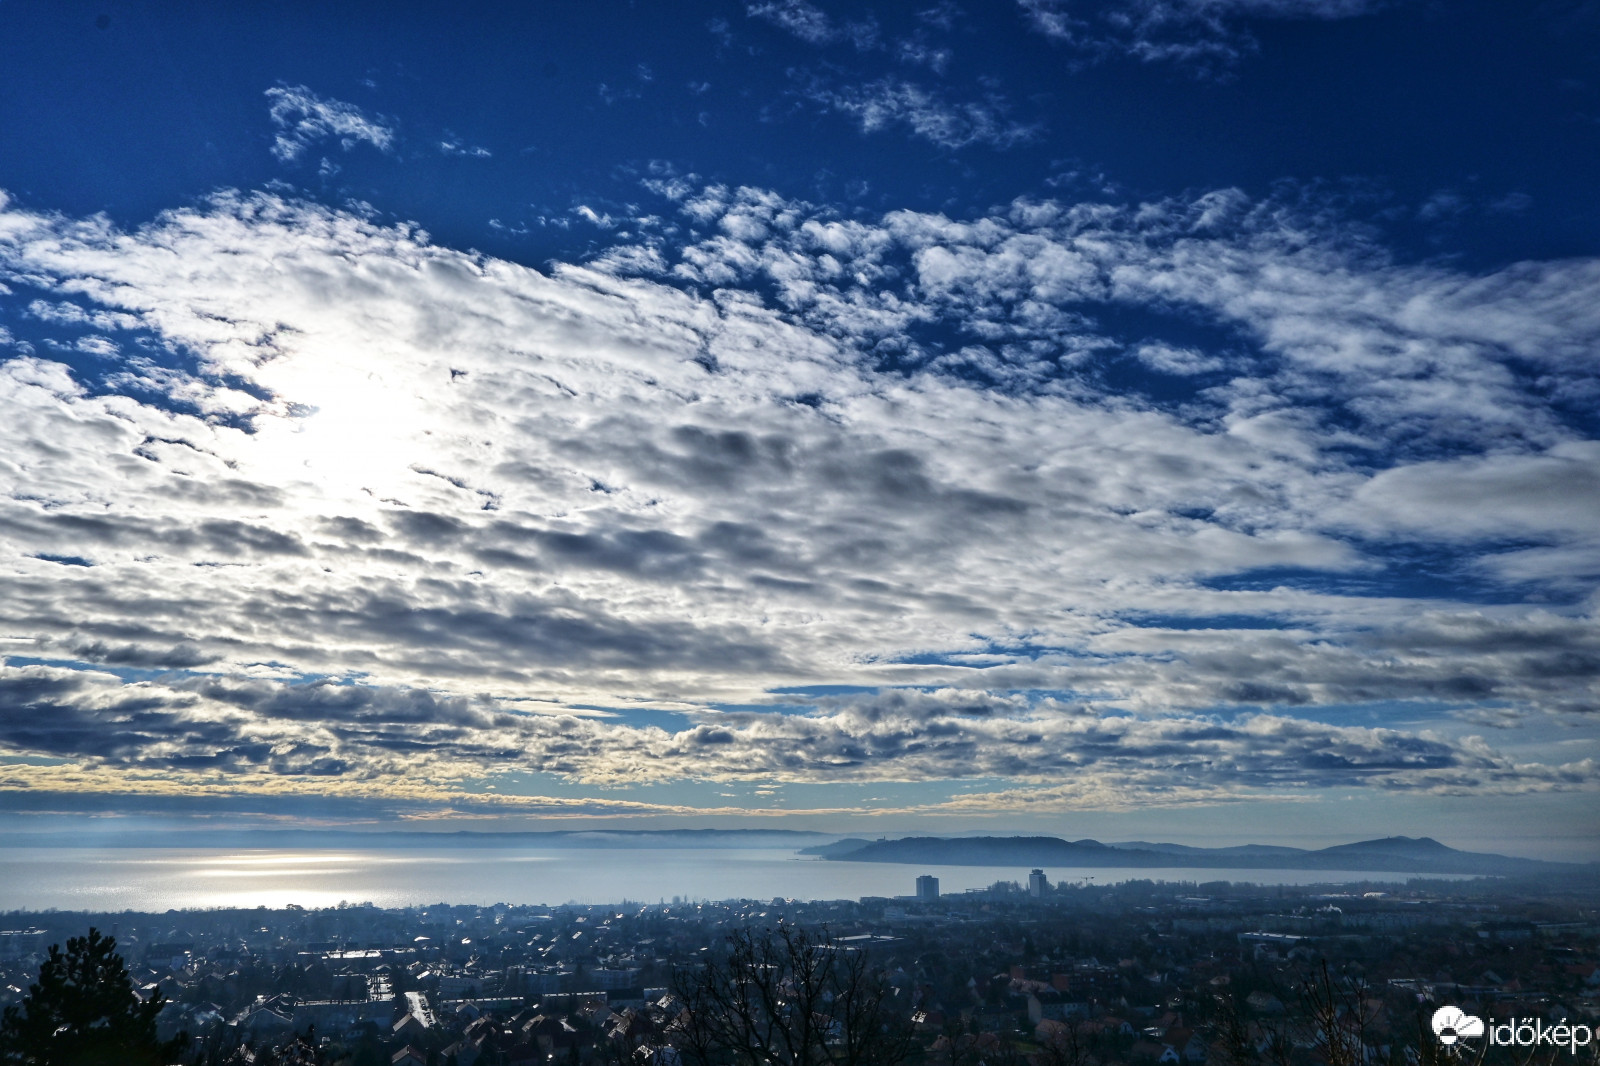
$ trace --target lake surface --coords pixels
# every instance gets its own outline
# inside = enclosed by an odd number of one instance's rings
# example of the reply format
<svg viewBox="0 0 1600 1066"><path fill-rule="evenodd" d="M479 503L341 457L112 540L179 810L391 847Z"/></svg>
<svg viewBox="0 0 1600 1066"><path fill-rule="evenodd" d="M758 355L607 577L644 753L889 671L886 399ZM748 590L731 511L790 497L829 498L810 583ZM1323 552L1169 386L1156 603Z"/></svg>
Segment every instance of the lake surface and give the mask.
<svg viewBox="0 0 1600 1066"><path fill-rule="evenodd" d="M824 899L912 895L916 876L933 873L946 893L984 887L1001 880L1025 882L1029 871L1020 867L923 866L827 861L797 855L789 849L425 849L267 850L23 847L6 849L0 860L0 910L27 909L164 911L170 908L332 906L344 901L394 907L443 902L469 904L657 903L678 896L698 900L795 898ZM1277 885L1403 881L1414 875L1362 872L1198 869L1047 868L1049 880L1105 884L1137 879L1183 882L1241 881Z"/></svg>

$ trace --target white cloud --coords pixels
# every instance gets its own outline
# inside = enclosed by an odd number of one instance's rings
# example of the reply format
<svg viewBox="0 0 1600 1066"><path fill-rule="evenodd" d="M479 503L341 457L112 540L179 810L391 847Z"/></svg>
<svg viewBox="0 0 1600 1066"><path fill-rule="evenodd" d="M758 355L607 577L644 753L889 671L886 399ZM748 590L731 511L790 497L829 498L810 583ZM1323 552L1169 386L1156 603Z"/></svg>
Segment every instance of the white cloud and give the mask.
<svg viewBox="0 0 1600 1066"><path fill-rule="evenodd" d="M1600 441L1569 441L1536 453L1523 452L1419 463L1382 471L1361 487L1352 501L1351 519L1365 527L1421 533L1446 541L1470 541L1491 538L1559 537L1590 534L1600 530Z"/></svg>
<svg viewBox="0 0 1600 1066"><path fill-rule="evenodd" d="M804 0L763 0L763 2L748 4L746 9L748 17L761 18L771 22L804 41L813 44L821 44L833 40L837 32L828 16L820 9Z"/></svg>
<svg viewBox="0 0 1600 1066"><path fill-rule="evenodd" d="M1376 0L1113 0L1103 3L1084 3L1077 0L1017 0L1030 26L1046 36L1095 52L1124 52L1146 61L1230 62L1254 45L1240 24L1252 19L1342 19L1366 14L1378 7Z"/></svg>
<svg viewBox="0 0 1600 1066"><path fill-rule="evenodd" d="M15 719L0 747L80 756L108 773L191 765L196 773L379 780L412 769L434 784L512 766L604 781L708 776L792 781L1005 778L1037 791L1070 772L1083 788L1038 802L1122 804L1135 792L1190 801L1334 785L1430 790L1578 788L1587 772L1492 750L1455 734L1315 720L1344 705L1396 699L1445 710L1496 705L1577 716L1600 707L1600 656L1592 610L1411 600L1399 591L1214 581L1267 567L1363 580L1385 562L1347 539L1352 531L1407 547L1451 539L1464 565L1500 557L1474 539L1529 538L1538 550L1593 561L1592 442L1582 441L1508 363L1541 366L1540 390L1585 388L1600 317L1595 263L1529 264L1482 276L1391 263L1283 210L1229 193L1146 205L1027 203L971 220L914 212L851 219L757 188L676 190L695 244L621 246L593 265L548 272L432 245L413 229L270 195L227 195L128 233L111 224L0 208L0 263L42 323L108 338L144 330L198 360L198 373L120 355L128 383L90 386L37 352L0 362L0 632L31 638L36 657L177 674L150 683L32 666L6 676L57 711ZM1107 387L1093 368L1105 352L1210 369L1211 349L1113 333L1093 313L1111 306L1200 318L1230 332L1226 385L1172 402ZM771 704L774 688L837 684L938 689L823 702L809 713L716 713L715 706ZM592 706L675 709L693 720L677 732L570 714ZM963 335L955 345L914 339L930 323ZM361 681L315 688L272 680L317 675ZM1526 556L1518 580L1537 580L1554 558ZM54 563L64 544L91 566ZM1459 455L1462 425L1480 450Z"/></svg>
<svg viewBox="0 0 1600 1066"><path fill-rule="evenodd" d="M1139 345L1134 354L1136 358L1151 369L1169 374L1186 376L1217 371L1223 369L1227 363L1222 358L1189 348L1181 348L1161 343Z"/></svg>
<svg viewBox="0 0 1600 1066"><path fill-rule="evenodd" d="M926 66L936 73L943 74L953 58L953 51L947 47L935 46L915 37L898 41L895 45L895 56L900 62Z"/></svg>
<svg viewBox="0 0 1600 1066"><path fill-rule="evenodd" d="M265 90L269 101L269 116L277 130L272 151L275 156L285 162L296 161L311 145L335 137L343 149L349 150L359 143L366 143L386 153L392 149L396 131L383 121L370 117L356 105L333 99L319 97L304 85L281 85Z"/></svg>
<svg viewBox="0 0 1600 1066"><path fill-rule="evenodd" d="M951 101L941 92L906 80L886 77L869 83L837 87L814 81L802 94L817 104L854 118L866 134L902 126L917 136L945 148L958 149L977 143L1003 149L1038 137L1039 127L1015 122L1006 117L1006 102L996 97L978 101Z"/></svg>
<svg viewBox="0 0 1600 1066"><path fill-rule="evenodd" d="M481 146L469 144L453 134L449 134L439 144L439 149L442 154L453 156L479 158L492 158L492 152L488 149Z"/></svg>
<svg viewBox="0 0 1600 1066"><path fill-rule="evenodd" d="M1261 713L1227 721L1211 716L1107 717L1049 700L1033 704L971 692L893 693L871 699L833 700L807 715L722 714L674 733L591 718L509 714L489 701L441 698L420 691L235 679L121 683L107 674L33 666L0 668L0 691L19 712L0 724L0 746L89 762L90 767L133 772L169 767L199 782L233 778L239 786L269 792L289 779L408 775L413 786L443 792L462 775L531 768L590 784L611 785L683 780L813 783L1003 778L1025 786L1000 795L969 794L947 808L1119 807L1226 801L1254 792L1290 796L1310 788L1358 786L1401 791L1543 791L1594 787L1593 759L1559 766L1515 763L1472 736L1460 741L1381 728L1335 726Z"/></svg>
<svg viewBox="0 0 1600 1066"><path fill-rule="evenodd" d="M762 0L745 6L747 15L770 22L806 43L819 46L839 42L847 42L860 51L867 51L878 47L879 32L874 19L836 23L821 9L805 0Z"/></svg>
<svg viewBox="0 0 1600 1066"><path fill-rule="evenodd" d="M1443 447L1544 448L1567 438L1541 388L1572 398L1594 395L1600 380L1582 354L1600 335L1600 266L1589 260L1520 265L1475 278L1431 267L1403 267L1272 202L1252 203L1226 189L1194 199L1127 206L1018 203L1006 214L970 220L896 211L871 228L837 221L826 212L802 211L804 220L756 243L714 238L684 250L677 270L688 278L758 278L775 283L786 308L825 332L900 344L914 324L946 319L985 343L1013 345L1010 369L1037 384L1060 377L1059 362L1108 345L1081 311L1110 301L1160 312L1201 313L1241 331L1258 355L1240 364L1230 387L1210 393L1236 425L1255 424L1265 415L1338 408L1360 428L1327 443L1426 455ZM706 196L689 202L698 219L713 222L732 214L757 220L774 209L741 198ZM1525 359L1552 375L1540 389L1531 387L1512 362ZM1041 345L1053 358L1026 356Z"/></svg>

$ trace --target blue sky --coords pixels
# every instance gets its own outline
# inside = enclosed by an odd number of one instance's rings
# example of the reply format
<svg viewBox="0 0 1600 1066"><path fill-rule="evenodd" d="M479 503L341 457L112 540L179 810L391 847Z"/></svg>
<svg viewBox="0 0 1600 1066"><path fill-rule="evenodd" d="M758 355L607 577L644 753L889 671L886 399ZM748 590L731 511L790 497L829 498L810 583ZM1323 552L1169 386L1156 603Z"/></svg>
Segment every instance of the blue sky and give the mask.
<svg viewBox="0 0 1600 1066"><path fill-rule="evenodd" d="M1594 810L1600 554L1600 205L1600 13L1592 5L1343 0L1027 0L986 4L88 4L0 3L0 607L0 804L27 825L251 823L457 826L758 825L857 831L995 831L1314 843L1403 832L1535 855L1600 855Z"/></svg>

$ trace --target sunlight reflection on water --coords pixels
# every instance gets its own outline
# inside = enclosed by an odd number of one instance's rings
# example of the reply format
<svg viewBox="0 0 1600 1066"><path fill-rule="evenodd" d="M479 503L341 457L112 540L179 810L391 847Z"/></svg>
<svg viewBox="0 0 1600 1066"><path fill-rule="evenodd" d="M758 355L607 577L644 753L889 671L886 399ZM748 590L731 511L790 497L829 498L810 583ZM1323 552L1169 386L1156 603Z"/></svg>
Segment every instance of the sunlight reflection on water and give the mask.
<svg viewBox="0 0 1600 1066"><path fill-rule="evenodd" d="M342 901L404 906L438 903L617 903L628 900L652 903L678 896L694 899L773 898L830 899L910 895L917 874L934 873L947 893L988 886L997 880L1025 881L1029 871L1021 867L963 867L831 862L802 857L783 849L507 849L210 851L205 849L12 848L0 866L0 909L80 909L162 911L172 908L332 906ZM1227 880L1274 884L1305 884L1404 881L1407 875L1329 871L1061 868L1046 870L1051 880L1104 885L1137 878L1193 883Z"/></svg>

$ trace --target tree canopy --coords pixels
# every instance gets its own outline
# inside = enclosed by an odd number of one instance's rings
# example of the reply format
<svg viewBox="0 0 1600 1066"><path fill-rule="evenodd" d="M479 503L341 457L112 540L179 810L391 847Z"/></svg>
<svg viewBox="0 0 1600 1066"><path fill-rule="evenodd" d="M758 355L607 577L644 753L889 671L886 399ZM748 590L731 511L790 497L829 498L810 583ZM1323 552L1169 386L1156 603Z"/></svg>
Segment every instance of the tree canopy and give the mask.
<svg viewBox="0 0 1600 1066"><path fill-rule="evenodd" d="M164 1043L157 1039L155 1022L166 1001L158 990L147 1001L137 997L124 961L115 950L115 940L91 928L85 937L68 938L65 952L54 944L21 1005L7 1007L0 1021L0 1062L10 1066L163 1066L176 1050L176 1041Z"/></svg>

